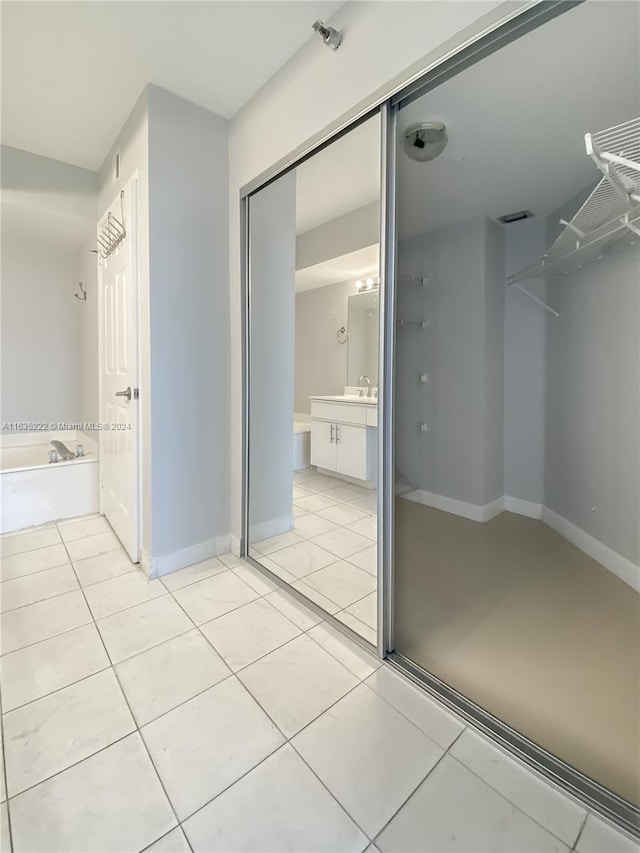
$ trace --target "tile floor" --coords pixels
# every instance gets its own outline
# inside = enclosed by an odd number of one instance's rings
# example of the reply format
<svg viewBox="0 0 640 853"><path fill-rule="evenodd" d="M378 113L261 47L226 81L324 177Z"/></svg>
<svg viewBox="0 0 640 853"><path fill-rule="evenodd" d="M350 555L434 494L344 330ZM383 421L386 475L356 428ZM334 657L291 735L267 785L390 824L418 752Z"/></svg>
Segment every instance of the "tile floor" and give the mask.
<svg viewBox="0 0 640 853"><path fill-rule="evenodd" d="M461 721L236 557L225 554L150 583L127 559L102 517L94 517L2 537L2 656L0 663L3 743L0 794L0 850L81 853L257 851L417 851L577 851L581 853L611 853L638 850L637 845L489 743Z"/></svg>
<svg viewBox="0 0 640 853"><path fill-rule="evenodd" d="M251 554L256 560L355 631L375 647L376 641L377 533L376 492L320 473L311 467L294 473L293 508L295 523L292 531L252 544Z"/></svg>

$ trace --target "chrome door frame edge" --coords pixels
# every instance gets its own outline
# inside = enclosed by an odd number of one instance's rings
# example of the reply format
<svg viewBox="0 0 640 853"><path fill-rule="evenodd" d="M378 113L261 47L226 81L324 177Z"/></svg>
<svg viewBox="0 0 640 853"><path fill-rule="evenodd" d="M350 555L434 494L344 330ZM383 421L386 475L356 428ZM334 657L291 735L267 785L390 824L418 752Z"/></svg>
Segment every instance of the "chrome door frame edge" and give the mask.
<svg viewBox="0 0 640 853"><path fill-rule="evenodd" d="M380 288L379 305L378 388L378 476L377 480L378 556L377 581L378 598L377 649L379 657L384 658L393 648L393 564L394 530L394 435L393 429L396 278L396 142L398 109L385 102L381 111Z"/></svg>

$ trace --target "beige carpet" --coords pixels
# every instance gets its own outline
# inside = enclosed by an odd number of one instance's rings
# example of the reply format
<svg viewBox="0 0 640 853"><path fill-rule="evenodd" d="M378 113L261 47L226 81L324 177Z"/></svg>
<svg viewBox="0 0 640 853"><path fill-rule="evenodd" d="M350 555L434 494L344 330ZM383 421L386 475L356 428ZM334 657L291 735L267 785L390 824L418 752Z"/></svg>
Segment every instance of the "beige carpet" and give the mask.
<svg viewBox="0 0 640 853"><path fill-rule="evenodd" d="M640 805L640 595L543 523L505 512L484 525L398 498L396 505L395 610L396 649L549 751L632 802Z"/></svg>

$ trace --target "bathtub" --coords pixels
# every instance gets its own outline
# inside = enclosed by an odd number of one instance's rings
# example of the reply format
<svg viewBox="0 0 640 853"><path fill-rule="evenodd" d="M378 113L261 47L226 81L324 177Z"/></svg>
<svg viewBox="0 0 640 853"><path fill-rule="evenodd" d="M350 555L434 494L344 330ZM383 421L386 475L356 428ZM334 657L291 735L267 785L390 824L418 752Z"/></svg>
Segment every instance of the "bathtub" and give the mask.
<svg viewBox="0 0 640 853"><path fill-rule="evenodd" d="M4 435L0 438L0 533L6 533L57 520L99 512L99 470L97 448L97 441L85 434L70 432L51 433L35 432ZM58 439L74 450L78 441L84 445L86 455L67 462L49 463L48 452L53 449L49 442L53 439Z"/></svg>
<svg viewBox="0 0 640 853"><path fill-rule="evenodd" d="M311 427L310 416L294 414L293 430L294 434L293 439L293 471L304 469L310 467L310 437Z"/></svg>

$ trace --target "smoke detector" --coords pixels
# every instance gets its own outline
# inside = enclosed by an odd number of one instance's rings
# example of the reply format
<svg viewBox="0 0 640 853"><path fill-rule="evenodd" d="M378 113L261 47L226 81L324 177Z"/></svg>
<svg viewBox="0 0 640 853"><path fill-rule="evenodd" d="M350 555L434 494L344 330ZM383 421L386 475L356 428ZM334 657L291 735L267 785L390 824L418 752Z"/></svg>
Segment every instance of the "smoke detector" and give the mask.
<svg viewBox="0 0 640 853"><path fill-rule="evenodd" d="M432 121L412 125L404 131L403 150L410 159L420 162L426 162L434 159L439 156L447 145L448 139L446 132L446 127L442 122Z"/></svg>

